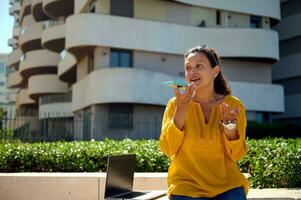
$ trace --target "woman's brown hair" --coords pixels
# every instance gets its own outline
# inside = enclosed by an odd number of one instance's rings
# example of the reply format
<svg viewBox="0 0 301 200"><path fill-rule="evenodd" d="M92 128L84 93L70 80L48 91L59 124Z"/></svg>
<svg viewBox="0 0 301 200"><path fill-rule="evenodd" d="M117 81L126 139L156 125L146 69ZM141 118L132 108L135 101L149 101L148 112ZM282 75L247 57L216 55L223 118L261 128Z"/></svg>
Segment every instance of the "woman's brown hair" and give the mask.
<svg viewBox="0 0 301 200"><path fill-rule="evenodd" d="M209 61L212 68L213 68L217 65L221 67L221 63L220 58L217 53L213 48L209 48L205 45L200 46L194 47L188 50L184 55L184 59L185 59L192 53L198 52L202 53L206 56ZM214 91L219 94L227 95L231 94L231 90L229 86L225 77L220 68L220 71L214 81Z"/></svg>

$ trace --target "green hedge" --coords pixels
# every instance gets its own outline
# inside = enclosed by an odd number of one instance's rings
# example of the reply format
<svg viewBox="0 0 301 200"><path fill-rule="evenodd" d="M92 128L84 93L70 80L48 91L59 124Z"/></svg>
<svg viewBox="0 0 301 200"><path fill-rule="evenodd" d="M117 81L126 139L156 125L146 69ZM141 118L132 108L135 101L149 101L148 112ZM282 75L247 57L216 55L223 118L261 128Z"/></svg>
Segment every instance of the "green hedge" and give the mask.
<svg viewBox="0 0 301 200"><path fill-rule="evenodd" d="M301 187L301 138L295 139L286 139L277 138L273 139L249 140L248 143L248 152L239 163L240 168L242 171L250 173L250 186L254 188L282 188L280 187L290 188Z"/></svg>
<svg viewBox="0 0 301 200"><path fill-rule="evenodd" d="M111 140L108 139L103 141L77 142L31 143L33 144L23 143L4 143L0 144L0 172L94 172L106 170L106 160L108 155L131 153L135 153L137 157L136 172L167 172L169 164L169 159L160 152L157 140L134 140L126 139L121 141ZM251 188L260 187L272 188L283 187L292 188L301 186L301 139L281 139L270 139L252 140L248 141L248 153L238 164L242 171L250 173L251 177L249 179Z"/></svg>

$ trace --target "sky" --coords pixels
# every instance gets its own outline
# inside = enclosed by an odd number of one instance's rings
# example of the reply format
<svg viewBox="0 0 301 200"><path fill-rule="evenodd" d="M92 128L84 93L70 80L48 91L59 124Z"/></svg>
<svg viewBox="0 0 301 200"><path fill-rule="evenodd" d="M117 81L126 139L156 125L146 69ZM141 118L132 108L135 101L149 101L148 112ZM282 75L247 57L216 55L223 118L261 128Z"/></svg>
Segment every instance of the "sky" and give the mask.
<svg viewBox="0 0 301 200"><path fill-rule="evenodd" d="M8 41L8 39L12 37L12 32L13 28L14 18L13 16L9 15L9 9L10 5L9 4L9 0L0 0L0 53L10 53L12 49L12 48L7 45Z"/></svg>

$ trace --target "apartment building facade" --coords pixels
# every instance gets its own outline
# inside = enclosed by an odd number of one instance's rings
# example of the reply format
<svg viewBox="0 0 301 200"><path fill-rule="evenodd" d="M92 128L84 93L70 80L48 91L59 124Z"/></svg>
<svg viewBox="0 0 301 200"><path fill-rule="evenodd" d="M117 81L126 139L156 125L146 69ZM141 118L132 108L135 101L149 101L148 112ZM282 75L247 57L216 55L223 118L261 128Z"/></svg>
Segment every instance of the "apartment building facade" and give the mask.
<svg viewBox="0 0 301 200"><path fill-rule="evenodd" d="M11 90L7 89L7 83L9 71L7 67L8 58L8 54L4 53L0 53L0 109L1 107L0 116L1 120L4 120L8 118L12 118L15 117L15 103L17 92L16 88ZM0 124L3 125L3 123ZM6 124L9 125L9 123ZM3 128L2 126L1 129Z"/></svg>
<svg viewBox="0 0 301 200"><path fill-rule="evenodd" d="M234 95L238 96L246 104L248 120L268 121L270 114L284 112L284 97L282 85L272 84L272 65L279 59L278 36L277 32L270 29L271 25L278 23L280 19L280 10L279 1L265 0L242 1L239 5L233 0L222 1L212 0L77 0L21 0L20 4L18 45L12 53L9 66L15 69L10 86L20 88L17 108L26 110L30 107L39 111L39 118L51 118L51 114L44 116L42 112L55 113L68 113L61 117L72 117L79 122L74 124L74 138L79 140L84 139L102 139L106 137L118 138L122 137L145 138L157 138L160 132L160 124L166 103L173 95L173 91L160 83L171 80L184 80L183 65L183 53L188 49L199 44L205 44L216 49L222 57L222 69L228 79ZM60 102L53 97L71 95L70 101Z"/></svg>
<svg viewBox="0 0 301 200"><path fill-rule="evenodd" d="M6 107L8 103L8 100L6 96L7 95L6 82L7 77L6 72L6 66L8 55L3 53L0 53L0 107Z"/></svg>
<svg viewBox="0 0 301 200"><path fill-rule="evenodd" d="M273 82L277 84L281 84L284 86L285 96L285 112L273 116L275 121L296 123L301 125L301 107L299 102L301 101L301 91L299 85L301 82L301 66L300 62L301 58L301 27L297 25L300 23L301 17L301 2L297 0L281 0L281 13L282 19L280 23L273 27L279 34L280 61L276 63L273 67Z"/></svg>

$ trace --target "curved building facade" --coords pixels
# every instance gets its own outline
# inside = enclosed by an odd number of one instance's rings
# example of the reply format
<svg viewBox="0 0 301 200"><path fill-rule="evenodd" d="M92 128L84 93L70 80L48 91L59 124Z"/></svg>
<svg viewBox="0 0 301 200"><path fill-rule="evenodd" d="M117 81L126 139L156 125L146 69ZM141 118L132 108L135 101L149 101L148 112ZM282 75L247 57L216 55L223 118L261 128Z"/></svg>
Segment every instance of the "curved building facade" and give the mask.
<svg viewBox="0 0 301 200"><path fill-rule="evenodd" d="M47 51L51 51L53 59L57 59L55 53L60 55L57 65L52 61L39 62L32 60L27 62L28 67L22 65L20 74L26 76L34 72L34 77L27 77L28 95L35 100L54 91L60 92L67 90L68 94L72 93L71 109L75 120L81 122L75 125L76 132L75 139L102 139L106 137L159 138L162 116L167 102L173 95L173 91L160 83L164 81L175 80L184 80L183 65L183 54L188 48L201 44L205 44L216 49L222 57L222 68L232 88L234 95L242 99L247 109L248 120L264 121L269 120L272 113L280 113L284 111L284 101L283 86L276 84L272 84L272 65L279 60L278 32L269 28L280 21L280 4L278 0L262 0L245 1L239 4L232 0L201 0L197 1L187 0L52 0L34 0L33 18L37 21L29 25L26 32L36 29L40 36L32 35L28 36L24 33L21 46L21 51L33 51L27 55L32 58L35 53L48 58ZM34 86L48 80L53 80L55 72L51 71L52 67L57 67L56 75L58 80L67 85L57 84L50 89L42 86ZM25 14L20 15L24 23L30 23L30 18ZM43 50L37 50L37 40ZM43 105L43 110L50 108ZM40 75L41 70L46 73Z"/></svg>
<svg viewBox="0 0 301 200"><path fill-rule="evenodd" d="M60 52L55 51L51 48L46 48L42 41L42 35L50 26L54 26L55 24L50 16L45 13L43 6L43 0L15 0L10 1L11 9L14 8L14 12L9 12L15 19L13 31L12 35L15 42L12 46L13 49L9 56L8 63L9 74L8 81L8 87L18 92L15 98L17 120L15 118L15 127L10 127L17 131L27 127L35 133L41 134L40 123L44 123L42 116L46 116L49 118L50 115L45 115L44 112L50 112L54 113L61 112L59 108L53 109L55 103L52 101L43 101L40 99L48 98L55 99L53 96L59 95L60 96L68 94L69 90L68 84L60 80L57 75L58 64L60 60ZM73 115L71 111L71 100L69 100L69 112L62 111L69 114L58 115L62 117L72 117ZM46 106L49 110L41 108L47 104L51 106ZM64 43L63 42L61 49L64 49ZM15 9L19 7L19 11ZM60 102L54 101L57 103L62 103Z"/></svg>
<svg viewBox="0 0 301 200"><path fill-rule="evenodd" d="M273 117L275 121L290 122L297 123L301 126L301 109L300 105L301 95L301 91L299 85L301 82L301 66L300 62L301 56L301 27L297 25L301 19L301 2L297 0L281 0L281 13L282 19L280 23L273 27L279 34L280 61L276 63L273 67L273 81L274 83L283 85L284 89L285 97L285 112L281 114L274 115Z"/></svg>

